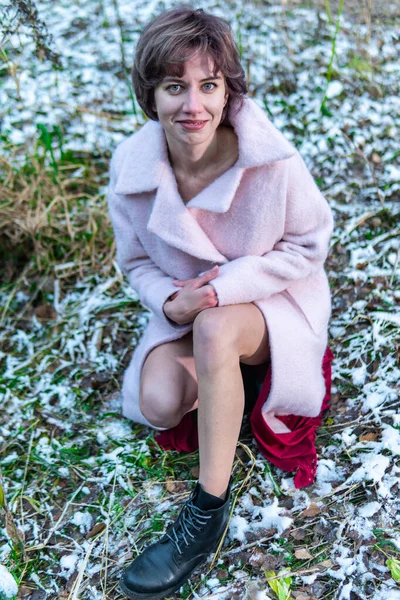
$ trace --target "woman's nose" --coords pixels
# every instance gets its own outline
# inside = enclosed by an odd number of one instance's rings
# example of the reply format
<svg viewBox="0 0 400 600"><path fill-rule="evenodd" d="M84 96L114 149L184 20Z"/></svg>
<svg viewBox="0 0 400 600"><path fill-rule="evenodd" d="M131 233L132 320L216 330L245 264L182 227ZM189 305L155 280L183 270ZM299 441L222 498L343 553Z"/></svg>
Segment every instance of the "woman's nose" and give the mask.
<svg viewBox="0 0 400 600"><path fill-rule="evenodd" d="M188 90L186 96L184 105L184 109L188 112L193 113L200 112L202 109L198 90Z"/></svg>

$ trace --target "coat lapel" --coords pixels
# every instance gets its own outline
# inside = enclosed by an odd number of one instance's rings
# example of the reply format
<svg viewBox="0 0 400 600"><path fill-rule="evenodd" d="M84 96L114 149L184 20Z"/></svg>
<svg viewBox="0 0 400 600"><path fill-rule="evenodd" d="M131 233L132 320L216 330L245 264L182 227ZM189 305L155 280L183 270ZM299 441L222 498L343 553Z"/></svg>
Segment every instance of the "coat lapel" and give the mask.
<svg viewBox="0 0 400 600"><path fill-rule="evenodd" d="M128 196L127 200L135 202L135 194L157 190L147 227L149 231L162 239L169 245L201 259L222 264L227 262L227 258L219 252L192 215L189 209L195 208L218 213L223 213L229 210L241 180L243 170L286 159L295 154L296 150L270 122L263 111L251 99L246 99L240 110L233 105L230 109L229 118L238 137L239 151L239 158L235 165L193 198L185 205L180 195L172 168L169 161L165 135L159 122L150 121L124 142L124 154L114 193Z"/></svg>
<svg viewBox="0 0 400 600"><path fill-rule="evenodd" d="M168 168L164 170L155 198L153 206L147 226L147 230L161 238L169 245L201 259L222 264L227 262L227 258L220 254L208 237L194 218L180 197L173 171Z"/></svg>

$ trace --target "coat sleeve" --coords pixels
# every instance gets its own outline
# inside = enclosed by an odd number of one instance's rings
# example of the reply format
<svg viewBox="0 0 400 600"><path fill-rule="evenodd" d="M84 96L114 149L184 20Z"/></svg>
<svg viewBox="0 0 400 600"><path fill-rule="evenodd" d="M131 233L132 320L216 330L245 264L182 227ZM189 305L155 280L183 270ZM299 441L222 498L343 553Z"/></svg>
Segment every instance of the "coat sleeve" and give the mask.
<svg viewBox="0 0 400 600"><path fill-rule="evenodd" d="M272 250L261 256L243 256L221 265L219 275L211 282L217 293L219 306L251 302L265 298L288 288L292 282L307 278L320 270L328 254L330 238L333 226L333 218L328 204L320 192L300 155L296 153L292 158L288 159L288 169L285 228L283 236L274 246Z"/></svg>
<svg viewBox="0 0 400 600"><path fill-rule="evenodd" d="M117 254L117 261L122 271L126 276L130 285L138 294L141 304L177 330L187 328L187 325L178 325L167 317L163 310L164 302L179 289L172 283L173 279L161 270L148 255L134 231L128 212L125 200L114 193L116 178L115 165L111 162L110 181L107 198L109 212L114 231Z"/></svg>

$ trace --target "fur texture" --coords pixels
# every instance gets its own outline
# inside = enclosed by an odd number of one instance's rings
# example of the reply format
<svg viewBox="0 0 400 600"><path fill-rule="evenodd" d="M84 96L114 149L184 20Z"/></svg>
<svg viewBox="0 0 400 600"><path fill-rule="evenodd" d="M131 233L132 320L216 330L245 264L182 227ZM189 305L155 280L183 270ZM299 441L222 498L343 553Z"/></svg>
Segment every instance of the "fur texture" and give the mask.
<svg viewBox="0 0 400 600"><path fill-rule="evenodd" d="M264 417L275 431L283 433L288 430L275 415L290 414L314 417L319 414L325 391L321 367L327 340L327 326L330 313L330 292L323 266L328 251L333 222L330 209L297 151L272 124L253 100L247 98L239 111L231 107L230 120L238 137L239 157L237 163L185 205L180 197L173 171L169 163L165 137L161 124L151 121L119 145L112 159L108 204L117 246L117 260L142 302L153 314L125 375L123 387L123 413L132 420L149 425L140 410L138 400L141 369L146 356L154 347L182 336L191 330L191 325L177 326L164 316L162 307L167 298L177 290L171 280L195 277L215 264L220 264L220 274L212 282L217 293L220 306L254 301L263 313L269 332L273 376L271 389L263 409Z"/></svg>

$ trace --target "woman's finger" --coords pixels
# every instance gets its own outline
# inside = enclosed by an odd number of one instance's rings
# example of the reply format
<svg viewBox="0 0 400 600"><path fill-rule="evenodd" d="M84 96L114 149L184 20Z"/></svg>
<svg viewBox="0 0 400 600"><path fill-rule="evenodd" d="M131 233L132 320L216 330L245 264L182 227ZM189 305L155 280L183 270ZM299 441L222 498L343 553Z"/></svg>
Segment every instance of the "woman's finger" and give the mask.
<svg viewBox="0 0 400 600"><path fill-rule="evenodd" d="M200 280L200 286L195 286L198 287L204 285L204 282L207 282L216 277L219 271L219 267L217 264L216 266L202 274L202 275L197 277L184 280L174 279L173 284L178 287L182 287L189 284L194 282L199 283Z"/></svg>
<svg viewBox="0 0 400 600"><path fill-rule="evenodd" d="M192 279L181 280L177 279L173 280L173 284L176 285L186 285L192 282L196 281L197 278L190 278Z"/></svg>
<svg viewBox="0 0 400 600"><path fill-rule="evenodd" d="M201 287L217 277L219 272L219 266L217 265L211 269L207 271L200 276L195 279L195 288L197 288Z"/></svg>
<svg viewBox="0 0 400 600"><path fill-rule="evenodd" d="M197 280L197 278L191 278L189 279L183 280L175 279L173 280L173 284L181 287L193 282Z"/></svg>

